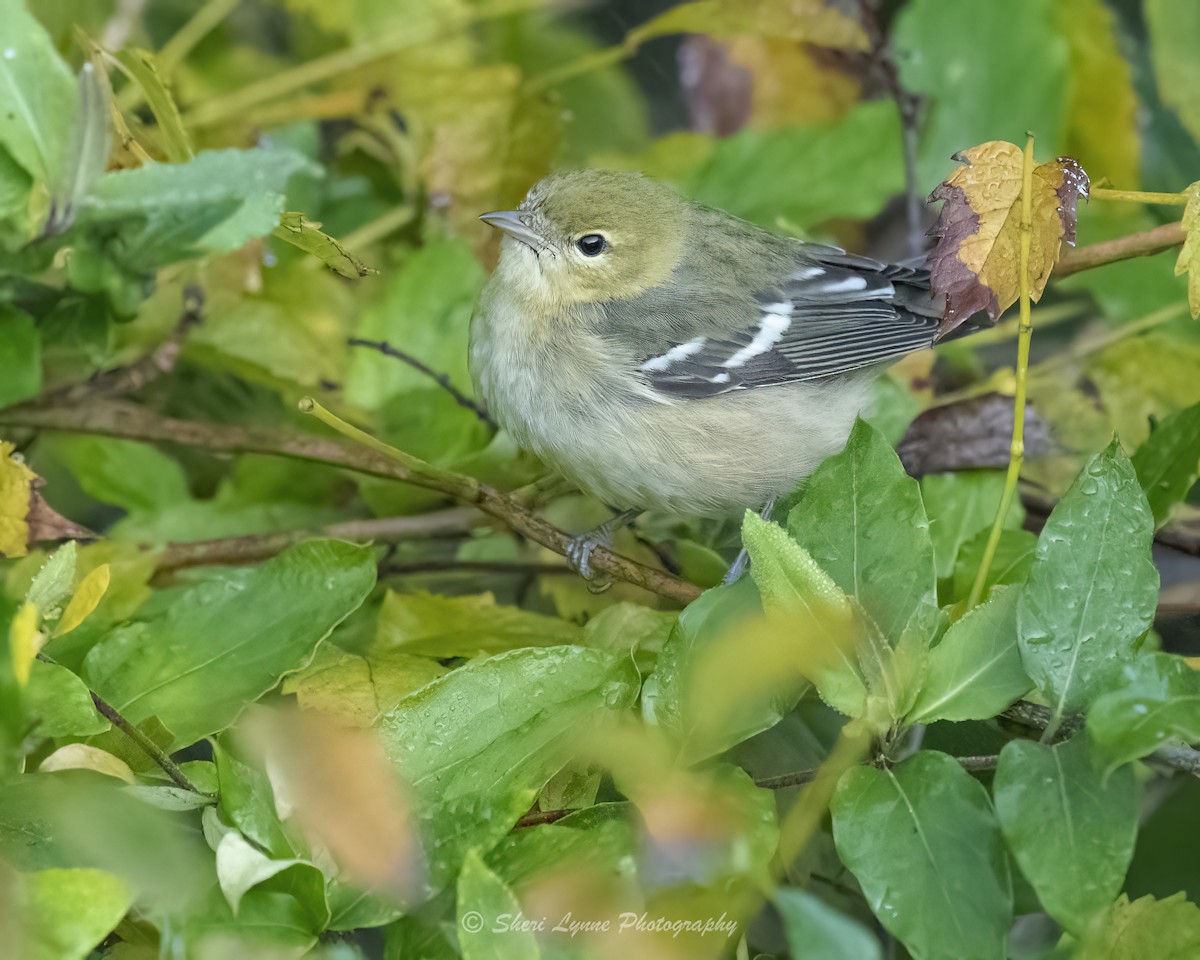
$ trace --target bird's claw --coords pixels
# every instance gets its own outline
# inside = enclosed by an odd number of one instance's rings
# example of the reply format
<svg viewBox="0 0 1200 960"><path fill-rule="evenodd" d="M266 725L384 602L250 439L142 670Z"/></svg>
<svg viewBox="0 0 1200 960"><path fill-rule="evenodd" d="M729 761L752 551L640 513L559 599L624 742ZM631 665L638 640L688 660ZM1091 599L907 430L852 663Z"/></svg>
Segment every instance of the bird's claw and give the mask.
<svg viewBox="0 0 1200 960"><path fill-rule="evenodd" d="M743 547L732 564L727 571L722 581L722 585L729 585L737 582L744 574L749 564L749 555L747 549Z"/></svg>
<svg viewBox="0 0 1200 960"><path fill-rule="evenodd" d="M568 562L588 583L589 590L595 593L602 593L612 585L611 577L596 574L592 569L590 563L591 555L598 546L611 547L611 533L601 527L588 533L570 538L565 553Z"/></svg>

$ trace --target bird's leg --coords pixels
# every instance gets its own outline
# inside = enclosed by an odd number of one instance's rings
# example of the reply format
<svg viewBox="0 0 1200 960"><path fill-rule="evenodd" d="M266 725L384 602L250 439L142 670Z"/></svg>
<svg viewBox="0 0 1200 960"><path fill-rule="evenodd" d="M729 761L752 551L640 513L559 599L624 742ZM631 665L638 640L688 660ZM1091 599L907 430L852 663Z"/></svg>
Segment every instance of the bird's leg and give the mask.
<svg viewBox="0 0 1200 960"><path fill-rule="evenodd" d="M744 545L723 579L722 583L726 585L737 582L742 576L749 565L749 557L748 552ZM766 502L759 513L764 520L770 520L777 499L773 497Z"/></svg>
<svg viewBox="0 0 1200 960"><path fill-rule="evenodd" d="M585 579L592 580L593 575L590 565L590 557L597 546L611 547L614 533L629 524L640 514L641 510L629 509L621 512L589 532L571 538L567 546L566 557L570 563Z"/></svg>

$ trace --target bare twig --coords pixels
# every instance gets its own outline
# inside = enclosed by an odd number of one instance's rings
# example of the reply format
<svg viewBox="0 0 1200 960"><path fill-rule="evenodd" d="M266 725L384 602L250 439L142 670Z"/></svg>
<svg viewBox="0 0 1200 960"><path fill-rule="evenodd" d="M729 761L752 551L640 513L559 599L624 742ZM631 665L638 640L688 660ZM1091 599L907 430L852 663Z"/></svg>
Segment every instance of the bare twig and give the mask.
<svg viewBox="0 0 1200 960"><path fill-rule="evenodd" d="M412 483L464 502L501 521L521 535L565 557L571 537L508 495L471 477L441 469L412 456L401 464L371 449L315 435L182 420L160 416L142 407L124 402L100 402L80 406L40 407L25 405L0 411L0 426L99 434L148 442L167 441L223 453L258 453L318 462L372 476ZM687 603L699 596L701 589L677 577L598 547L591 557L591 566L601 574L632 584L676 602Z"/></svg>
<svg viewBox="0 0 1200 960"><path fill-rule="evenodd" d="M184 289L181 313L169 335L152 352L128 365L99 373L87 380L44 394L34 402L41 404L80 403L85 397L92 398L98 396L114 397L127 395L143 388L163 375L173 370L180 354L183 342L190 330L203 321L204 291L199 286L189 285Z"/></svg>
<svg viewBox="0 0 1200 960"><path fill-rule="evenodd" d="M1053 277L1060 278L1112 263L1137 257L1153 255L1180 245L1185 241L1185 232L1179 222L1162 225L1153 229L1081 247L1068 251L1054 268Z"/></svg>
<svg viewBox="0 0 1200 960"><path fill-rule="evenodd" d="M1188 745L1169 745L1160 748L1147 756L1145 760L1200 777L1200 751ZM1025 701L1019 701L1000 715L1030 728L1045 730L1050 727L1053 716L1050 708ZM1065 738L1083 727L1083 717L1065 714L1054 732L1058 738Z"/></svg>
<svg viewBox="0 0 1200 960"><path fill-rule="evenodd" d="M168 544L159 557L157 567L161 572L214 564L243 564L267 559L306 537L317 536L361 542L394 542L466 535L481 519L476 511L465 508L455 508L418 515L347 521L310 529Z"/></svg>
<svg viewBox="0 0 1200 960"><path fill-rule="evenodd" d="M96 710L131 740L180 788L202 796L210 796L195 786L169 756L142 731L125 718L119 711L93 691L88 690ZM46 654L38 652L38 659L50 664L57 665L55 660Z"/></svg>
<svg viewBox="0 0 1200 960"><path fill-rule="evenodd" d="M577 575L575 570L566 564L475 561L429 559L410 562L399 562L389 561L381 565L380 573L390 575L417 575L429 573L453 573L457 572L472 573L484 572L526 577L544 575Z"/></svg>
<svg viewBox="0 0 1200 960"><path fill-rule="evenodd" d="M473 412L483 422L494 427L497 426L484 409L471 398L458 389L450 380L447 374L439 373L414 356L392 346L386 341L376 341L354 337L348 339L347 343L351 346L371 348L387 356L401 361L431 379L450 394L460 406Z"/></svg>

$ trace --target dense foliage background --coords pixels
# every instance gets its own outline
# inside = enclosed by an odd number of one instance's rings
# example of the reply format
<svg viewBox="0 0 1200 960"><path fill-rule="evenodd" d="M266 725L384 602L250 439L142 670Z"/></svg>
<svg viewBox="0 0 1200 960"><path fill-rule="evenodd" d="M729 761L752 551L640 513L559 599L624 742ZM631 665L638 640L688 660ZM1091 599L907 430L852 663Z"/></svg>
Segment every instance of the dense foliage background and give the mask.
<svg viewBox="0 0 1200 960"><path fill-rule="evenodd" d="M1133 258L1157 226L1200 219L1200 5L1195 0L728 0L682 4L551 0L0 0L0 941L6 958L1163 958L1200 956L1200 246L1172 225L1154 234L1170 252ZM476 215L513 206L540 175L563 166L642 168L686 193L782 232L898 260L922 252L936 212L922 201L956 167L950 156L985 141L1035 138L1035 155L1076 157L1100 187L1080 211L1081 245L1134 237L1123 259L1052 282L1034 311L1022 494L996 525L995 558L979 572L1001 501L1015 381L1017 321L905 360L880 381L874 410L772 522L644 516L606 565L613 587L602 594L572 573L561 557L566 534L606 517L600 505L550 480L468 401L467 326L497 239ZM715 587L743 537L753 575Z"/></svg>

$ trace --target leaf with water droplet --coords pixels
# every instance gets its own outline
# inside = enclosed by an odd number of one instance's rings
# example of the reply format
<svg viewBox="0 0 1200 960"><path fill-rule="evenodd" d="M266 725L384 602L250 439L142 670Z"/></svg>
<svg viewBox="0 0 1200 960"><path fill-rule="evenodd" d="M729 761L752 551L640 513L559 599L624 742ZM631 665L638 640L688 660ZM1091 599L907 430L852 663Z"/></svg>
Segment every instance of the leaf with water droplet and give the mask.
<svg viewBox="0 0 1200 960"><path fill-rule="evenodd" d="M1087 723L1089 733L1112 767L1146 756L1162 745L1167 737L1187 743L1200 742L1200 674L1178 655L1157 652L1141 655L1131 664L1123 664L1109 671L1107 691L1097 699L1088 712Z"/></svg>
<svg viewBox="0 0 1200 960"><path fill-rule="evenodd" d="M1075 935L1083 932L1092 916L1105 908L1120 891L1131 859L1137 831L1137 796L1132 768L1124 767L1107 776L1091 754L1086 736L1076 735L1072 740L1051 746L1019 739L1006 744L1000 755L993 788L997 815L1009 846L1023 873L1035 889L1046 912Z"/></svg>
<svg viewBox="0 0 1200 960"><path fill-rule="evenodd" d="M889 770L860 766L848 770L839 781L831 805L835 845L844 864L854 873L874 914L915 956L931 960L1002 960L1013 911L1011 879L1002 837L985 789L950 756L934 751L921 751Z"/></svg>
<svg viewBox="0 0 1200 960"><path fill-rule="evenodd" d="M1131 660L1138 642L1152 624L1158 596L1158 573L1149 556L1154 529L1153 516L1133 468L1115 440L1106 450L1092 458L1051 514L1039 538L1035 559L1023 588L1018 617L1021 652L1025 670L1051 704L1056 724L1065 713L1081 710L1107 688L1104 673L1114 660Z"/></svg>

